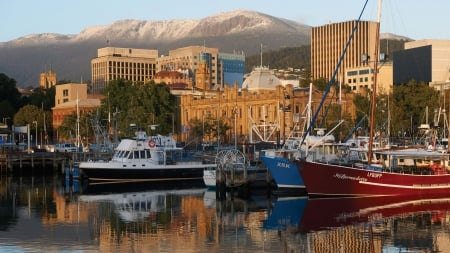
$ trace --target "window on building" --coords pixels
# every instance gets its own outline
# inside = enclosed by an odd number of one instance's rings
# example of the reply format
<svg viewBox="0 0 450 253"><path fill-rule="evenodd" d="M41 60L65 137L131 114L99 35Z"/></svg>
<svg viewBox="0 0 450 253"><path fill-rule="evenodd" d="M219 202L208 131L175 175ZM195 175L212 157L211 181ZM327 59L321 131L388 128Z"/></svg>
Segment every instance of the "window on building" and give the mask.
<svg viewBox="0 0 450 253"><path fill-rule="evenodd" d="M69 96L69 92L68 89L64 89L63 92L63 96Z"/></svg>

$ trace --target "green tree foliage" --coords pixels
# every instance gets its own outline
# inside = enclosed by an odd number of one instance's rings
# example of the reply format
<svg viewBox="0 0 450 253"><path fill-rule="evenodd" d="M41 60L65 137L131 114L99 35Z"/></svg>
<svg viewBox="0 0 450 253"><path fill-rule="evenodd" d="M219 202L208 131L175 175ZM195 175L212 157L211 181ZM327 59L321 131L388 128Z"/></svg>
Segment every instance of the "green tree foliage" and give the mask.
<svg viewBox="0 0 450 253"><path fill-rule="evenodd" d="M76 144L77 140L77 130L79 130L79 140L84 146L94 139L93 132L91 125L91 123L94 117L91 113L81 113L77 123L77 113L75 112L66 116L63 121L61 125L58 129L57 137L59 142L66 141L72 142L72 143Z"/></svg>
<svg viewBox="0 0 450 253"><path fill-rule="evenodd" d="M5 118L10 117L8 118L12 119L14 115L21 106L22 105L21 96L16 86L16 81L13 79L2 73L0 73L0 117Z"/></svg>
<svg viewBox="0 0 450 253"><path fill-rule="evenodd" d="M418 126L426 121L425 116L427 107L433 110L439 107L439 92L433 88L424 83L419 83L412 80L406 84L394 86L393 98L391 110L391 128L393 133L405 133L409 136L414 136Z"/></svg>
<svg viewBox="0 0 450 253"><path fill-rule="evenodd" d="M261 54L246 57L246 73L250 73L255 66L259 66L262 64L264 66L269 66L273 69L277 68L281 68L283 69L289 67L301 69L310 69L310 46L306 44L306 46L290 48L283 48L279 50L271 50L267 52L263 52L262 59L263 57L263 62L261 63Z"/></svg>
<svg viewBox="0 0 450 253"><path fill-rule="evenodd" d="M199 119L195 118L191 119L189 123L190 128L189 133L190 131L190 137L193 141L197 143L202 142L207 142L216 141L218 135L223 136L232 128L227 123L225 119L219 119L213 118L211 114L207 114L204 118Z"/></svg>
<svg viewBox="0 0 450 253"><path fill-rule="evenodd" d="M19 109L19 111L14 115L13 122L14 126L24 126L30 123L30 130L33 134L37 130L39 134L45 129L48 135L52 130L52 116L51 112L47 111L43 111L41 108L34 105L26 105ZM37 126L32 122L37 121Z"/></svg>
<svg viewBox="0 0 450 253"><path fill-rule="evenodd" d="M167 134L172 131L172 118L176 111L176 97L170 93L170 90L166 84L162 83L157 84L153 82L134 86L128 81L122 80L118 80L109 83L105 91L106 98L102 100L102 104L100 109L103 119L109 118L108 114L116 112L116 118L121 137L134 135L134 129L130 128L130 124L134 124L139 128L150 131L150 125L156 125L156 133L163 134Z"/></svg>
<svg viewBox="0 0 450 253"><path fill-rule="evenodd" d="M387 127L390 126L389 136L408 137L412 137L417 136L417 130L418 126L426 121L425 117L427 106L431 111L439 107L439 92L424 83L419 83L415 81L411 81L406 84L393 86L393 95L381 95L377 96L375 115L375 131L386 135L388 131ZM357 122L366 115L367 123L361 127L368 129L369 127L368 123L370 119L371 101L371 94L367 97L356 95L354 100L357 116Z"/></svg>
<svg viewBox="0 0 450 253"><path fill-rule="evenodd" d="M55 106L55 98L56 90L55 86L51 86L53 87L44 90L39 87L34 89L33 88L33 93L29 96L28 100L28 104L31 104L42 108L45 110L51 110L51 108Z"/></svg>
<svg viewBox="0 0 450 253"><path fill-rule="evenodd" d="M42 112L39 107L38 107L34 105L27 105L23 107L15 114L13 121L14 125L21 126L28 124L32 124L33 121L39 121L43 123L43 116Z"/></svg>

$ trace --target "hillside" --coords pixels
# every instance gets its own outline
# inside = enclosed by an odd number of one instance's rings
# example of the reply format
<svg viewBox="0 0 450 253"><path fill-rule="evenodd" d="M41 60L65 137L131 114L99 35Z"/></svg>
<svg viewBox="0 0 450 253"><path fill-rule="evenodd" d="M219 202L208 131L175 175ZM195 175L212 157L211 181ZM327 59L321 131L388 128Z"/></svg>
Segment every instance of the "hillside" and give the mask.
<svg viewBox="0 0 450 253"><path fill-rule="evenodd" d="M246 69L249 73L253 67L261 65L260 58L260 48L263 44L263 65L273 68L280 68L291 67L298 68L309 67L310 52L309 48L311 27L297 22L275 17L261 13L247 10L239 10L230 12L221 13L201 19L185 20L120 20L108 25L87 27L78 34L67 35L46 33L28 35L8 42L0 43L0 72L16 80L19 87L38 86L39 74L51 69L56 72L58 80L63 80L77 82L82 81L89 81L91 77L91 60L97 56L97 49L108 46L130 48L157 49L160 55L165 55L172 49L196 45L218 48L220 52L230 53L235 52L244 52L247 57ZM394 42L406 40L406 38L386 33L387 38L393 38L393 42L389 44L389 50L398 48Z"/></svg>
<svg viewBox="0 0 450 253"><path fill-rule="evenodd" d="M267 50L277 50L284 47L298 47L309 43L310 26L252 11L244 10L222 13L201 19L195 20L167 20L163 21L141 20L123 20L115 22L109 25L88 27L78 34L72 35L50 34L37 34L25 36L9 42L0 43L0 73L4 73L10 77L16 79L19 87L37 86L40 73L51 69L56 72L59 80L63 79L75 81L90 79L90 61L97 56L97 49L108 46L153 49L157 49L160 55L165 54L171 49L195 45L202 45L219 48L222 53L243 52L247 55L252 55L259 52L261 43Z"/></svg>
<svg viewBox="0 0 450 253"><path fill-rule="evenodd" d="M257 54L250 56L246 56L246 72L249 73L256 66L268 66L272 69L285 69L289 67L300 69L305 68L310 70L310 60L311 56L310 51L310 45L305 45L305 46L289 48L282 48L278 50L271 50L267 52L263 52L261 65L261 55ZM385 53L387 52L388 57L392 56L394 51L402 50L404 47L405 40L399 40L395 38L390 39L381 39L380 44L381 52Z"/></svg>

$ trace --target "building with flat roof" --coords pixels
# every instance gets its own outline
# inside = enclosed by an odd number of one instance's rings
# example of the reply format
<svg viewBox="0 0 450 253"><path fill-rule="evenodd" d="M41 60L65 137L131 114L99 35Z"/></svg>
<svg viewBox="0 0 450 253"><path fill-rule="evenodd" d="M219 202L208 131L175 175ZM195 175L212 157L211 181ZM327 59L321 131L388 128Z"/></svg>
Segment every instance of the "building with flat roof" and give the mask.
<svg viewBox="0 0 450 253"><path fill-rule="evenodd" d="M354 68L348 68L345 75L344 83L350 87L353 92L358 93L365 92L373 88L374 80L374 70L372 66L368 65L358 67ZM393 81L393 62L378 62L377 85L377 94L388 94L392 93Z"/></svg>
<svg viewBox="0 0 450 253"><path fill-rule="evenodd" d="M228 84L231 88L236 81L240 85L242 84L245 67L245 54L229 53L220 53L218 48L210 48L202 46L190 46L176 49L169 50L169 55L163 55L158 58L158 71L169 70L176 70L186 74L188 78L192 78L193 84L196 85L196 72L201 67L201 63L205 63L209 70L209 78L208 87L204 87L204 83L201 85L207 90L212 90L223 89L224 84ZM199 71L205 71L203 69Z"/></svg>
<svg viewBox="0 0 450 253"><path fill-rule="evenodd" d="M326 80L330 80L333 74L349 38L357 21L353 20L339 23L332 23L317 27L313 27L311 33L311 72L313 79L323 78ZM369 21L360 21L338 71L336 77L336 81L343 82L346 71L350 68L358 68L364 65L363 61L372 61L375 54L375 49L377 22Z"/></svg>
<svg viewBox="0 0 450 253"><path fill-rule="evenodd" d="M56 130L63 122L65 117L72 114L77 112L77 107L81 115L86 112L90 112L96 110L101 104L100 100L102 96L90 94L87 93L87 84L79 83L69 83L67 84L61 84L55 86L56 90L55 97L55 105L52 109L53 127Z"/></svg>
<svg viewBox="0 0 450 253"><path fill-rule="evenodd" d="M394 84L408 83L411 80L428 83L431 86L439 90L444 84L446 89L450 84L450 40L443 40L427 39L425 40L413 41L405 43L405 50L398 51L394 52L393 61L394 59Z"/></svg>
<svg viewBox="0 0 450 253"><path fill-rule="evenodd" d="M91 60L91 76L92 86L91 93L100 94L104 91L108 82L121 79L131 81L134 83L144 83L152 79L156 72L156 63L158 56L158 50L138 49L126 48L107 47L98 49L97 57Z"/></svg>

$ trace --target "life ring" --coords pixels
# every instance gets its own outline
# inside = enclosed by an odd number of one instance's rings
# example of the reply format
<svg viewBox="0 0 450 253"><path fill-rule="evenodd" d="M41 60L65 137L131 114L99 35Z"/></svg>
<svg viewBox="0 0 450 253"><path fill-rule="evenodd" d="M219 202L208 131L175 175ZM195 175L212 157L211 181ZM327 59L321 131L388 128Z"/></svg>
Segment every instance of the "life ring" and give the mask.
<svg viewBox="0 0 450 253"><path fill-rule="evenodd" d="M154 148L156 145L154 140L150 140L148 143L148 144L150 148Z"/></svg>

